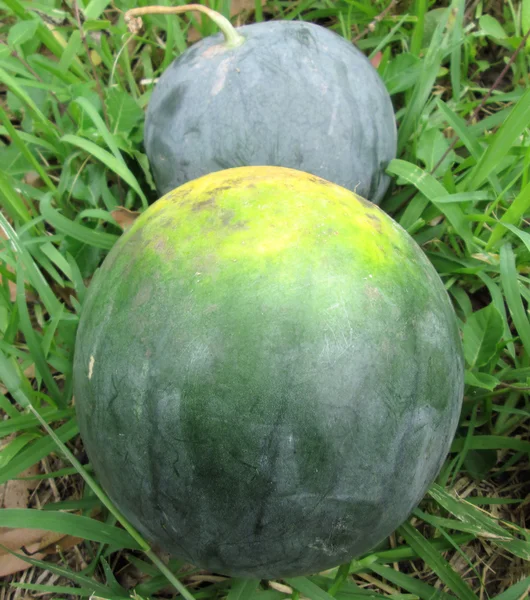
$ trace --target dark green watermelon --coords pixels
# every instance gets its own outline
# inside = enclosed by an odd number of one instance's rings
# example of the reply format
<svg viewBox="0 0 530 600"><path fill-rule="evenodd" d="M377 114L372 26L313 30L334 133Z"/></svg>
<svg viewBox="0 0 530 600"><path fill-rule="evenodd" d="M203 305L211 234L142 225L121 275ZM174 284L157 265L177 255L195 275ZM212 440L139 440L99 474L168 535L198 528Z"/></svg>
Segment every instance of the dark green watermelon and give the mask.
<svg viewBox="0 0 530 600"><path fill-rule="evenodd" d="M177 58L163 74L156 86L149 104L145 125L145 145L158 190L162 194L205 174L229 168L251 165L273 165L293 168L317 175L347 188L376 203L381 199L389 183L385 168L396 152L396 125L391 101L382 81L368 60L357 48L335 33L315 24L301 22L272 21L237 28L246 41L236 47L229 47L220 34L203 39Z"/></svg>
<svg viewBox="0 0 530 600"><path fill-rule="evenodd" d="M218 172L181 186L151 206L118 241L92 282L81 315L74 364L75 397L81 433L92 464L106 492L141 532L175 555L204 568L231 575L265 578L300 575L329 568L367 551L391 533L418 503L443 463L456 428L463 394L463 357L455 316L444 286L427 258L406 232L376 206L327 181L294 170L258 167Z"/></svg>

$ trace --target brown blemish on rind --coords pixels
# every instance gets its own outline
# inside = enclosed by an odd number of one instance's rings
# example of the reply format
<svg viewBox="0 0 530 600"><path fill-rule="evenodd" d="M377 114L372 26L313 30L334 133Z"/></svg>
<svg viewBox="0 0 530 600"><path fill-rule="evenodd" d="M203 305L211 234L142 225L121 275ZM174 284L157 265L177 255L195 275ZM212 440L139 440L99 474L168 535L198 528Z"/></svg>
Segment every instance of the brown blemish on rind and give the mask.
<svg viewBox="0 0 530 600"><path fill-rule="evenodd" d="M401 247L394 243L392 243L392 248L400 257L404 255L405 254L402 249Z"/></svg>
<svg viewBox="0 0 530 600"><path fill-rule="evenodd" d="M226 226L230 224L233 219L235 215L234 211L232 210L226 209L221 212L221 221L224 226Z"/></svg>
<svg viewBox="0 0 530 600"><path fill-rule="evenodd" d="M240 229L254 229L254 218L265 209L274 211L275 202L283 206L282 196L293 197L293 210L303 210L315 204L315 210L328 206L331 214L337 213L337 218L346 218L349 223L357 223L355 229L368 237L369 243L363 247L363 254L372 258L378 264L390 260L388 251L383 251L391 241L387 239L388 217L374 205L349 191L315 175L281 167L256 166L252 167L239 167L211 173L188 183L168 194L143 215L145 223L149 222L149 229L152 235L166 237L166 246L176 236L182 235L191 239L195 236L193 223L201 211L199 226L208 235L220 228L224 229L223 236ZM317 232L320 238L330 240L343 231L326 232L325 227ZM286 240L267 246L268 250L279 251ZM227 252L232 255L240 241L237 237L236 245ZM233 206L235 195L239 195L241 202ZM251 244L242 248L246 253L251 252ZM233 215L225 212L231 207L236 211ZM170 259L174 258L176 248L172 248ZM172 223L167 223L169 215L173 216ZM285 237L291 237L295 234L290 231ZM254 195L253 186L260 191ZM246 223L245 218L250 215ZM160 227L167 224L167 228Z"/></svg>
<svg viewBox="0 0 530 600"><path fill-rule="evenodd" d="M231 228L235 230L239 230L248 229L248 221L237 221L233 223L231 223Z"/></svg>
<svg viewBox="0 0 530 600"><path fill-rule="evenodd" d="M333 186L338 187L334 184L328 180L321 178L317 176L313 175L310 174L307 178L307 180L315 183L329 187L329 186Z"/></svg>
<svg viewBox="0 0 530 600"><path fill-rule="evenodd" d="M212 194L216 194L216 195L220 192L231 189L233 187L230 185L222 185L224 186L219 186L215 188L212 190Z"/></svg>
<svg viewBox="0 0 530 600"><path fill-rule="evenodd" d="M220 186L215 188L209 192L213 200L216 200L224 191L232 189L231 186L226 185L224 186Z"/></svg>
<svg viewBox="0 0 530 600"><path fill-rule="evenodd" d="M162 238L160 238L153 244L153 248L156 252L160 254L164 254L167 249L167 245L165 240Z"/></svg>
<svg viewBox="0 0 530 600"><path fill-rule="evenodd" d="M199 202L194 202L192 206L192 211L196 212L215 205L218 196L224 191L232 189L233 186L229 185L223 185L207 190L209 197L206 199ZM198 195L200 196L200 192Z"/></svg>
<svg viewBox="0 0 530 600"><path fill-rule="evenodd" d="M375 205L368 200L357 194L355 194L356 199L363 205L368 208L375 208Z"/></svg>
<svg viewBox="0 0 530 600"><path fill-rule="evenodd" d="M167 218L160 221L159 224L160 227L163 228L173 229L175 226L175 221L171 218Z"/></svg>
<svg viewBox="0 0 530 600"><path fill-rule="evenodd" d="M380 218L376 215L370 212L366 212L366 216L371 222L371 223L378 232L382 232L382 226Z"/></svg>
<svg viewBox="0 0 530 600"><path fill-rule="evenodd" d="M176 193L170 192L170 193L173 197L173 199L182 202L186 200L191 196L193 197L193 190L188 188L183 190L181 189L183 188L177 188L177 189L173 191Z"/></svg>
<svg viewBox="0 0 530 600"><path fill-rule="evenodd" d="M215 197L211 197L206 200L204 200L200 202L195 203L192 208L193 211L199 211L216 204Z"/></svg>
<svg viewBox="0 0 530 600"><path fill-rule="evenodd" d="M311 175L308 175L307 180L310 181L320 184L321 183L329 184L329 182L317 176L313 175L309 174Z"/></svg>

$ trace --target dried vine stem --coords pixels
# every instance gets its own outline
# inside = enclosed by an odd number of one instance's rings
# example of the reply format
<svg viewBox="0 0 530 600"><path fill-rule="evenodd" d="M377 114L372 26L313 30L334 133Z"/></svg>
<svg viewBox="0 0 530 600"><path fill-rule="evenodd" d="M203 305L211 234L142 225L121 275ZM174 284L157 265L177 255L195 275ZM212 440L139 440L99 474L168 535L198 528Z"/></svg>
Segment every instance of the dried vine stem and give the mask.
<svg viewBox="0 0 530 600"><path fill-rule="evenodd" d="M228 47L236 47L240 45L244 42L244 37L239 34L227 18L219 13L203 5L197 4L189 4L187 5L173 7L159 6L150 6L131 9L126 12L124 17L130 31L135 34L139 32L143 25L142 16L151 14L166 15L180 14L192 11L197 11L206 15L219 27L225 38L225 42Z"/></svg>

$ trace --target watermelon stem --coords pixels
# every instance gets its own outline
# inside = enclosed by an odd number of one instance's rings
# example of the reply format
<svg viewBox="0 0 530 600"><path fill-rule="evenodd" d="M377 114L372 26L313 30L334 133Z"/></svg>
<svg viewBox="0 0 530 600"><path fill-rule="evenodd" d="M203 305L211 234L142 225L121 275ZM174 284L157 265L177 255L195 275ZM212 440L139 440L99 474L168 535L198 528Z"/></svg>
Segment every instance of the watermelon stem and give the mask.
<svg viewBox="0 0 530 600"><path fill-rule="evenodd" d="M126 12L124 17L129 29L132 33L136 33L141 29L143 24L141 16L151 14L178 14L190 11L197 11L206 15L219 27L225 38L225 44L229 47L236 47L241 45L244 41L244 37L238 33L229 20L219 13L203 5L197 4L190 4L175 7L157 6L148 6L131 9Z"/></svg>

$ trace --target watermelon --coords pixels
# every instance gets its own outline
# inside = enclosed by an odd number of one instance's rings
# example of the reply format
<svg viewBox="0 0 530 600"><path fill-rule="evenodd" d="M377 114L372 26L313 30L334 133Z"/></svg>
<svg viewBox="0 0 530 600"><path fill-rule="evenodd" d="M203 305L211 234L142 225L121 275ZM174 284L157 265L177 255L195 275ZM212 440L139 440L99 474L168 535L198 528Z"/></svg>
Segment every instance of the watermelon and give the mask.
<svg viewBox="0 0 530 600"><path fill-rule="evenodd" d="M175 60L160 77L150 100L145 122L145 147L159 193L164 194L185 183L208 173L235 167L267 165L288 167L308 172L343 186L376 203L380 201L390 183L384 169L396 153L396 126L392 103L384 84L367 58L352 44L328 29L312 23L289 21L270 21L241 27L232 32L242 43L226 42L221 34L210 36L192 46Z"/></svg>
<svg viewBox="0 0 530 600"><path fill-rule="evenodd" d="M146 537L179 558L211 571L242 577L272 578L312 573L338 565L373 548L407 518L437 474L449 450L459 416L463 391L463 355L454 311L439 276L413 239L378 207L343 188L309 174L278 167L244 167L210 174L172 191L147 209L111 250L91 284L82 309L74 360L74 385L79 426L91 464L110 498Z"/></svg>

